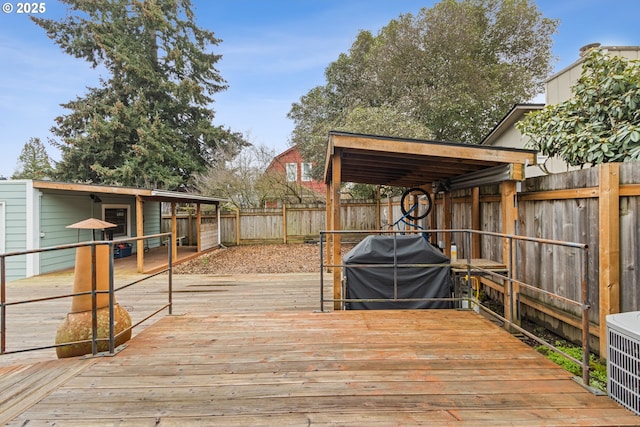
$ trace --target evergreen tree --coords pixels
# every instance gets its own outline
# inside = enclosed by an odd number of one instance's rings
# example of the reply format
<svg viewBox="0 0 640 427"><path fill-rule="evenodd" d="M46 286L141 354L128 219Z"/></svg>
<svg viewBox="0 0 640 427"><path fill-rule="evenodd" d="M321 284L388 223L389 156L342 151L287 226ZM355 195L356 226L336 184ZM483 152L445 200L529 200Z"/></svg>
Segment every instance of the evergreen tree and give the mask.
<svg viewBox="0 0 640 427"><path fill-rule="evenodd" d="M18 159L19 164L18 168L11 178L14 179L33 179L40 180L51 176L52 171L51 160L47 152L45 147L42 143L39 138L30 138L29 140L24 146Z"/></svg>
<svg viewBox="0 0 640 427"><path fill-rule="evenodd" d="M62 153L62 159L56 170L56 178L61 180L171 189L189 184L193 173L204 171L206 166L234 153L245 143L241 134L213 125L214 113L209 107L213 95L227 87L215 66L221 56L209 51L221 41L211 32L197 27L189 0L114 0L104 1L82 0L61 0L70 6L70 13L61 21L32 17L35 23L46 30L48 36L68 54L85 59L93 68L102 67L109 75L100 79L100 87L89 88L87 94L62 105L72 113L57 118L52 131L59 139L56 143Z"/></svg>

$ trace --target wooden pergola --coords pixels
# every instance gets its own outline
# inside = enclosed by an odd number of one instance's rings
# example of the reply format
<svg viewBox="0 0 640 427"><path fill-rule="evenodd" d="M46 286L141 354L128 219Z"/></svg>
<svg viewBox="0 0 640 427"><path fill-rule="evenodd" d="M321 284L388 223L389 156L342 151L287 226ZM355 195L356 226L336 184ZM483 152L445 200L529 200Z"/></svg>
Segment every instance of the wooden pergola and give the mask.
<svg viewBox="0 0 640 427"><path fill-rule="evenodd" d="M431 192L436 187L445 191L472 187L472 206L478 213L473 216L472 229L480 229L479 220L479 186L496 183L500 183L502 214L502 233L514 235L517 216L517 206L516 202L517 182L524 180L524 166L536 164L536 151L501 147L491 147L454 143L409 139L330 131L324 178L327 185L327 231L340 231L340 187L345 182L404 187L419 187ZM333 234L328 242L329 257L336 261L340 259L341 249L340 234ZM333 268L333 291L335 300L341 299L341 268ZM450 198L445 197L444 216L445 228L451 228ZM507 245L503 249L503 260L509 258ZM451 237L447 234L445 242L448 249ZM341 304L336 303L334 308L339 309Z"/></svg>

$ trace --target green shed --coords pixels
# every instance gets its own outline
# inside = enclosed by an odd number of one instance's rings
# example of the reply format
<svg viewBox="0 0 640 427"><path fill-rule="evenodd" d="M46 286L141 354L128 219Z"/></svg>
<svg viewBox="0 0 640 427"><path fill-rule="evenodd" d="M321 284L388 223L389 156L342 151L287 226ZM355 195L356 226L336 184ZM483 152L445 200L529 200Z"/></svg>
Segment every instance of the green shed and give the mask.
<svg viewBox="0 0 640 427"><path fill-rule="evenodd" d="M94 240L91 230L68 229L69 225L88 218L98 218L118 225L107 237L119 240L162 233L162 203L172 204L172 217L176 215L175 205L179 203L195 204L199 214L201 204L212 205L215 211L214 221L202 221L197 217L195 254L220 246L219 219L219 205L224 199L171 191L33 180L0 180L0 254L52 247L73 243ZM75 250L63 250L6 257L6 281L14 280L71 268L74 264ZM138 272L144 272L144 251L138 251L137 247L148 249L158 247L164 244L159 237L138 243L133 242L132 252L137 258ZM173 259L177 261L177 249L174 244L175 255ZM103 236L96 235L95 240L102 240Z"/></svg>

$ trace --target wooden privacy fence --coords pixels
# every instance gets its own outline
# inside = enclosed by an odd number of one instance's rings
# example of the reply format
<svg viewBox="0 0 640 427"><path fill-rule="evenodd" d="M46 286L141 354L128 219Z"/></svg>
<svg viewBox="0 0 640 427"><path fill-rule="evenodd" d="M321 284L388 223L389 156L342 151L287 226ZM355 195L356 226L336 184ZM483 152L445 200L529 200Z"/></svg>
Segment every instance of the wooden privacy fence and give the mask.
<svg viewBox="0 0 640 427"><path fill-rule="evenodd" d="M177 228L176 237L179 241L179 245L192 246L197 246L197 229L198 225L196 213L187 214L183 213L178 213L176 217ZM201 214L202 225L200 230L202 234L201 239L205 240L209 243L217 240L217 216L214 214ZM163 213L161 229L164 232L171 232L171 216Z"/></svg>
<svg viewBox="0 0 640 427"><path fill-rule="evenodd" d="M308 241L317 241L320 231L326 229L326 205L285 205L281 208L273 209L244 209L240 211L221 212L221 229L222 243L226 245L234 245L264 243L298 243ZM349 229L365 230L377 227L376 202L367 200L352 200L346 202L343 207L343 226Z"/></svg>
<svg viewBox="0 0 640 427"><path fill-rule="evenodd" d="M517 196L516 234L538 238L583 243L589 245L588 276L591 329L590 333L603 355L606 344L606 314L640 310L640 267L640 254L638 250L640 235L640 162L607 164L582 170L528 179L522 184ZM493 232L501 232L501 201L499 186L489 186L474 190L462 190L439 196L429 226L433 228L470 228ZM552 293L573 298L579 291L579 285L576 281L577 258L567 250L556 248L552 250L528 243L518 243L514 274L528 283L532 283ZM534 298L523 292L520 299L520 313L530 316L561 335L570 337L578 335L580 326L574 313L561 305L550 303L543 298ZM498 260L502 259L502 245L496 238L482 236L473 246L473 256Z"/></svg>

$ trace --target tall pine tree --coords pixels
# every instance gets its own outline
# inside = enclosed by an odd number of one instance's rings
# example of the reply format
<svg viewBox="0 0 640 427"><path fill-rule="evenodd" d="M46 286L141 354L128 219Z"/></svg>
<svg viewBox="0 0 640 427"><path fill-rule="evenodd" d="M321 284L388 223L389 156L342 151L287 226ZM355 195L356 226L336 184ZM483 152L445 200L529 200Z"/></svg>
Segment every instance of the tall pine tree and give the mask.
<svg viewBox="0 0 640 427"><path fill-rule="evenodd" d="M194 172L203 172L207 166L237 151L245 143L241 134L213 125L214 113L209 106L215 93L226 89L226 83L215 67L221 56L210 52L220 41L212 32L197 27L189 0L62 0L71 10L61 21L32 17L35 23L46 30L48 36L68 54L84 59L94 68L105 69L108 76L100 78L100 87L88 88L88 93L62 105L72 113L58 117L52 131L59 139L56 143L63 154L54 177L61 180L154 188L176 189L189 183Z"/></svg>
<svg viewBox="0 0 640 427"><path fill-rule="evenodd" d="M24 145L18 160L19 166L17 171L12 175L11 179L43 179L51 176L52 171L51 160L44 145L39 138L30 138L28 142Z"/></svg>

